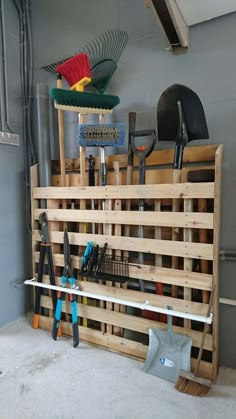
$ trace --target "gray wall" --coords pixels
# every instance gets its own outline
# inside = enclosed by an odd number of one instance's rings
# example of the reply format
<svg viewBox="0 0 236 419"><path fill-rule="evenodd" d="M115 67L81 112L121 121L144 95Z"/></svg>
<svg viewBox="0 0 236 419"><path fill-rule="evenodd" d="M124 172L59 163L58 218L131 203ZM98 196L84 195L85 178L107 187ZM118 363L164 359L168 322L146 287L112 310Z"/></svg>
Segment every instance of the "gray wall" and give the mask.
<svg viewBox="0 0 236 419"><path fill-rule="evenodd" d="M25 312L28 307L29 293L24 286L19 287L15 285L24 280L31 270L31 263L28 257L29 247L29 237L26 233L25 222L25 207L23 163L22 126L22 111L20 91L19 66L19 31L17 14L11 2L5 0L5 7L7 50L7 60L9 96L10 123L15 133L20 134L20 146L18 147L0 144L0 191L1 195L0 204L0 265L1 269L0 282L0 326L10 321L14 320Z"/></svg>
<svg viewBox="0 0 236 419"><path fill-rule="evenodd" d="M210 133L209 143L221 143L225 144L223 171L222 216L221 247L235 247L236 224L235 219L235 193L236 169L235 165L236 145L235 137L236 125L236 85L235 78L236 56L236 13L190 28L190 50L186 54L174 55L166 51L163 36L152 13L144 7L144 0L68 0L65 4L63 0L39 1L33 0L33 17L35 56L35 68L37 80L46 81L51 85L55 85L55 78L40 70L41 66L68 56L85 43L105 30L114 27L120 27L128 31L130 39L111 84L110 91L120 96L121 102L114 116L117 120L127 123L128 110L138 111L138 124L139 128L156 127L156 107L157 101L164 89L173 83L183 83L197 92L204 105ZM221 306L220 310L221 318L221 365L236 367L236 335L230 331L235 329L236 308ZM223 262L221 266L221 297L236 298L236 288L234 274L236 264ZM66 116L67 138L66 151L67 157L78 157L78 150L76 144L76 117Z"/></svg>

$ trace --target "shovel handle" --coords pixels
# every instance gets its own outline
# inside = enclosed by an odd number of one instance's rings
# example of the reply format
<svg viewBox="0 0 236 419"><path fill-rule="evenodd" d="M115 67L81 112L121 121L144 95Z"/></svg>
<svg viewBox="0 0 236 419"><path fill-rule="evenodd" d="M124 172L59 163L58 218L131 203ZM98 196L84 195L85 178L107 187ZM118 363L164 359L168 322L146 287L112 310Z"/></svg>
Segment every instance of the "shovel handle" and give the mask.
<svg viewBox="0 0 236 419"><path fill-rule="evenodd" d="M144 160L150 155L153 150L155 146L156 140L156 134L155 130L151 129L152 130L144 130L136 131L133 133L131 133L131 145L133 152L140 160ZM139 146L137 147L135 143L135 139L139 137L148 137L151 136L151 141L149 145L145 146Z"/></svg>

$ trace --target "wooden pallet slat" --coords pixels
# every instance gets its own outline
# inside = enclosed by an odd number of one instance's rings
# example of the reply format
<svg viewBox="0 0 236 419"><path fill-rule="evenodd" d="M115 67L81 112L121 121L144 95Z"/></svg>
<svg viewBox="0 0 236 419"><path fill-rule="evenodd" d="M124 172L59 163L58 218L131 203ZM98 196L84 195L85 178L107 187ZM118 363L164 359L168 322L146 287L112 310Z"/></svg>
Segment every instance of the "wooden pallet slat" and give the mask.
<svg viewBox="0 0 236 419"><path fill-rule="evenodd" d="M212 144L210 145L189 147L185 148L185 151L183 157L183 164L188 163L210 162L214 163L215 159L215 155L218 145ZM164 150L153 151L150 156L146 159L146 166L157 166L172 165L174 158L174 149L162 149ZM120 168L127 168L127 154L118 154L114 155L110 155L106 156L106 163L108 170L113 168L114 161L119 161ZM72 171L80 171L80 163L79 159L74 159L66 159L66 166L67 170ZM52 162L54 171L59 171L59 162L55 160ZM99 170L100 161L98 157L95 157L95 170ZM136 167L139 165L139 159L134 155L134 162L133 166Z"/></svg>
<svg viewBox="0 0 236 419"><path fill-rule="evenodd" d="M124 250L154 254L171 255L181 257L186 257L213 260L213 244L197 243L189 243L180 241L176 242L168 240L142 239L134 237L127 237L124 242L123 237L117 236L112 236L75 233L71 232L68 233L69 239L71 245L85 245L89 241L93 241L100 246L103 246L104 242L108 242L110 248ZM53 231L51 233L51 243L63 243L63 232ZM39 240L40 235L39 232L34 230L33 235L34 240Z"/></svg>
<svg viewBox="0 0 236 419"><path fill-rule="evenodd" d="M75 222L98 223L100 222L110 224L137 225L141 224L148 226L177 227L190 228L196 228L213 229L213 214L209 213L183 212L173 213L165 211L161 212L149 211L145 211L145 219L140 211L110 211L106 210L102 211L96 210L82 210L60 209L53 210L49 209L45 211L50 221L64 221ZM34 220L38 219L41 211L41 209L34 209Z"/></svg>
<svg viewBox="0 0 236 419"><path fill-rule="evenodd" d="M168 184L150 185L131 185L113 186L109 185L100 188L96 186L94 187L80 187L76 186L70 187L53 187L34 188L33 193L33 199L85 199L89 200L94 199L149 199L147 198L156 199L175 199L182 198L180 199L189 198L193 199L196 198L214 198L214 183L182 183L172 185Z"/></svg>

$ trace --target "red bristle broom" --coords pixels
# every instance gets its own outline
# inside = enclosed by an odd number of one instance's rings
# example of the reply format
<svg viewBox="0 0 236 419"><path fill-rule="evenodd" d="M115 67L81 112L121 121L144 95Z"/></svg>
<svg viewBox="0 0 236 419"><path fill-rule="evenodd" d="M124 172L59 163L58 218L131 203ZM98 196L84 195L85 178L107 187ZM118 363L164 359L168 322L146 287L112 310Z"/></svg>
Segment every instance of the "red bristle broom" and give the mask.
<svg viewBox="0 0 236 419"><path fill-rule="evenodd" d="M87 53L79 53L56 67L56 71L62 75L66 79L69 84L71 90L82 92L84 91L84 86L91 82L91 69L89 59Z"/></svg>

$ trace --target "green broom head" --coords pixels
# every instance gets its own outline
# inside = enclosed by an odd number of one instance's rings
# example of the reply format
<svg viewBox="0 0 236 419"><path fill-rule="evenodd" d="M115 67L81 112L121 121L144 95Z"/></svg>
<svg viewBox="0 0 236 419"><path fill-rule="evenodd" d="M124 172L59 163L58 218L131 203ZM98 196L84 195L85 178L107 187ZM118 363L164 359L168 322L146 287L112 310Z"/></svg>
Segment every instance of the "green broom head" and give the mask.
<svg viewBox="0 0 236 419"><path fill-rule="evenodd" d="M80 92L69 90L63 89L53 88L49 91L50 95L55 101L58 105L62 105L76 107L80 107L102 109L107 109L111 110L120 103L120 99L118 96L110 95L103 95L91 92Z"/></svg>
<svg viewBox="0 0 236 419"><path fill-rule="evenodd" d="M124 124L120 123L114 123L110 124L78 124L78 144L85 147L92 146L123 146L125 138L125 128Z"/></svg>

